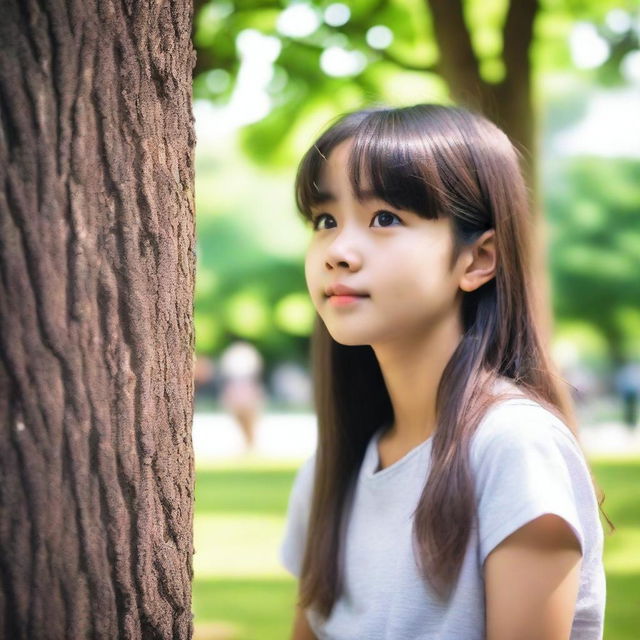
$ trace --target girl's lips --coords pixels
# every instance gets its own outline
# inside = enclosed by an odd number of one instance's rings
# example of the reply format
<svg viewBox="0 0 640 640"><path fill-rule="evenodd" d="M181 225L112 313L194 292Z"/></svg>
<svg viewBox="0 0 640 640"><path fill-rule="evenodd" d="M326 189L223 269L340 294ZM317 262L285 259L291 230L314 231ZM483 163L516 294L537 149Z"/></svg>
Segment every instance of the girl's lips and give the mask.
<svg viewBox="0 0 640 640"><path fill-rule="evenodd" d="M333 295L328 298L329 303L335 306L343 306L352 305L357 303L369 297L368 295Z"/></svg>
<svg viewBox="0 0 640 640"><path fill-rule="evenodd" d="M342 283L336 283L331 285L325 289L325 295L328 297L336 295L337 296L369 296L365 292L348 286Z"/></svg>

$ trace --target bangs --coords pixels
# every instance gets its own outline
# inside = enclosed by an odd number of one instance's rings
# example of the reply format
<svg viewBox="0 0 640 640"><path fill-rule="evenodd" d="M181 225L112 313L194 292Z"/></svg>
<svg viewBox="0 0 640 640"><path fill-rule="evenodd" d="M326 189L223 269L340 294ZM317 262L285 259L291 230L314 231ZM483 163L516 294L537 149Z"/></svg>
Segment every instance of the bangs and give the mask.
<svg viewBox="0 0 640 640"><path fill-rule="evenodd" d="M353 145L347 163L349 181L355 198L362 203L369 197L376 197L399 209L411 211L424 218L435 219L442 216L446 209L446 204L440 196L444 189L438 174L436 160L417 132L410 129L410 122L389 110L374 110L360 113L360 119L355 122L349 121L349 117L330 128L303 157L296 177L295 194L297 208L306 220L311 220L311 209L323 204L329 199L323 191L322 181L324 165L333 148L345 140L353 138Z"/></svg>

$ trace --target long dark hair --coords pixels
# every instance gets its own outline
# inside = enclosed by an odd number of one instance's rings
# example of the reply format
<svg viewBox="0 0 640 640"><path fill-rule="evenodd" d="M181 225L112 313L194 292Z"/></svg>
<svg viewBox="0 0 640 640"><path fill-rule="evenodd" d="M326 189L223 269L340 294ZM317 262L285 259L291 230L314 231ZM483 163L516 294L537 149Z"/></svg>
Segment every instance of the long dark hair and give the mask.
<svg viewBox="0 0 640 640"><path fill-rule="evenodd" d="M412 211L429 220L449 215L454 225L454 248L450 269L463 248L489 229L494 229L498 263L495 277L474 291L462 294L463 337L443 371L436 397L437 423L432 442L431 470L414 515L413 538L423 575L441 598L447 597L457 578L476 513L469 461L469 442L488 407L510 395L494 393L496 380L507 378L520 391L560 417L580 442L570 393L550 357L535 319L542 301L531 266L534 225L529 196L521 171L522 157L499 128L483 116L465 108L432 104L421 104L397 109L378 105L337 117L303 156L296 175L295 194L298 210L309 224L323 163L337 144L349 139L354 141L348 162L350 183L358 197L364 175L377 196L396 207ZM341 542L349 497L369 440L378 429L393 422L393 409L376 356L370 345L346 346L335 341L317 313L311 346L315 409L319 422L312 503L297 603L328 617L342 587ZM605 497L589 468L600 506Z"/></svg>

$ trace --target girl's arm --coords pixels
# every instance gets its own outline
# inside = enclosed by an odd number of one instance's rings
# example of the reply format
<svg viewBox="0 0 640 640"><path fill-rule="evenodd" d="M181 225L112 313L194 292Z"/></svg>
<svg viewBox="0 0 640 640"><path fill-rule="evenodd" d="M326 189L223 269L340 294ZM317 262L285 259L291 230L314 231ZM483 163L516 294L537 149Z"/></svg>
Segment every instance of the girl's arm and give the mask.
<svg viewBox="0 0 640 640"><path fill-rule="evenodd" d="M531 521L506 538L488 555L484 566L486 606L486 640L569 640L577 598L582 554L579 542L566 521L558 516L547 513Z"/></svg>
<svg viewBox="0 0 640 640"><path fill-rule="evenodd" d="M310 627L303 610L297 604L293 628L290 640L317 640L317 639Z"/></svg>

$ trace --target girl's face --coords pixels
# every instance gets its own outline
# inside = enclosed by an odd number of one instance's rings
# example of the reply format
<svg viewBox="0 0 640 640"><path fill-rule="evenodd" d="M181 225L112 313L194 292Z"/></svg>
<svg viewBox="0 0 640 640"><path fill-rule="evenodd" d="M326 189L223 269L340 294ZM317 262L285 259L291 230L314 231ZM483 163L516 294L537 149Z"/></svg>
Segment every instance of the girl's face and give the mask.
<svg viewBox="0 0 640 640"><path fill-rule="evenodd" d="M450 273L448 267L453 244L452 229L448 218L429 220L409 211L398 209L379 199L369 199L360 204L353 195L347 173L347 160L352 140L346 140L335 147L327 158L319 186L321 191L330 193L335 198L313 209L314 231L307 249L305 264L305 277L312 301L332 337L339 343L350 346L405 342L409 344L433 331L434 327L443 322L459 322L461 331L460 307L462 291L457 286L464 268L460 260ZM356 298L328 297L326 290L336 285L349 287L365 295Z"/></svg>

